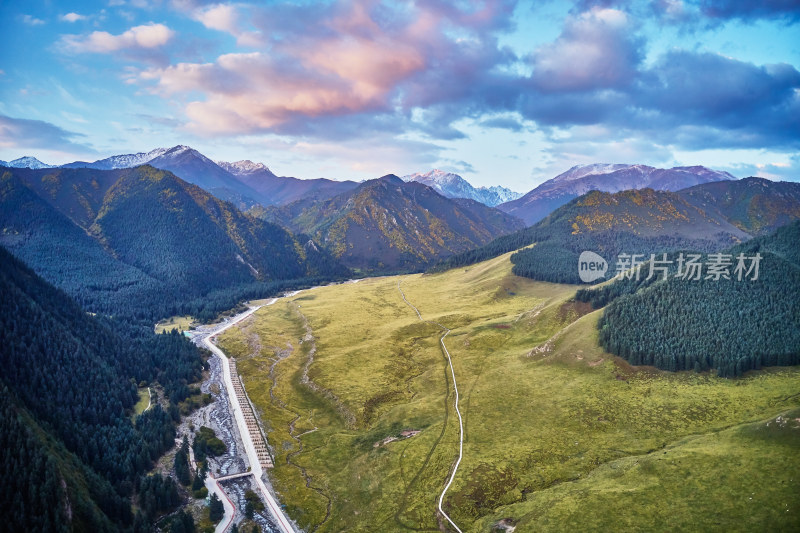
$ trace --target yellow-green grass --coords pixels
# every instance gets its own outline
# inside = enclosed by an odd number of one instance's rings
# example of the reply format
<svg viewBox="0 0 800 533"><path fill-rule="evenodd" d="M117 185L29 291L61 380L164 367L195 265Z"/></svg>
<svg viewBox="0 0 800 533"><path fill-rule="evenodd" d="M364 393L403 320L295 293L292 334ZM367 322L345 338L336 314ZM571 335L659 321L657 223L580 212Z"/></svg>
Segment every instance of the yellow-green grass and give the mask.
<svg viewBox="0 0 800 533"><path fill-rule="evenodd" d="M196 531L203 533L212 533L215 531L216 523L211 521L209 515L209 510L207 506L201 508L199 513L194 513L193 518L195 519L195 523Z"/></svg>
<svg viewBox="0 0 800 533"><path fill-rule="evenodd" d="M195 319L190 316L174 316L155 325L155 334L170 333L174 328L181 332L191 329L196 323Z"/></svg>
<svg viewBox="0 0 800 533"><path fill-rule="evenodd" d="M800 445L800 410L796 409L781 416L716 432L684 438L664 448L645 455L627 457L604 464L579 480L560 484L531 494L526 501L501 508L483 519L477 531L489 531L503 518L514 517L517 531L769 531L796 531L800 522L800 473L797 456Z"/></svg>
<svg viewBox="0 0 800 533"><path fill-rule="evenodd" d="M693 435L701 435L770 416L800 404L800 373L795 369L770 370L735 381L690 373L671 374L650 369L634 369L597 346L596 323L600 313L569 301L576 287L537 282L512 275L508 256L439 274L389 277L311 290L264 308L238 328L230 328L221 338L222 349L236 357L248 391L266 426L269 440L276 451L275 486L292 517L310 531L439 531L435 505L458 452L458 430L448 365L439 347L440 327L423 323L403 301L397 283L426 319L437 321L452 331L446 339L458 382L465 427L464 457L444 506L463 531L486 531L499 517L522 519L534 499L574 480L584 480L620 460L654 453ZM666 502L663 494L648 493L642 506L621 510L633 529L646 529L653 513ZM309 375L317 390L300 383L312 342L307 335L306 322L317 344ZM422 430L418 435L376 447L372 445L405 429ZM277 358L273 393L270 368ZM747 507L735 507L731 512L745 514Z"/></svg>
<svg viewBox="0 0 800 533"><path fill-rule="evenodd" d="M150 404L150 393L148 387L140 387L137 392L138 392L138 400L134 407L133 416L137 416L143 413Z"/></svg>

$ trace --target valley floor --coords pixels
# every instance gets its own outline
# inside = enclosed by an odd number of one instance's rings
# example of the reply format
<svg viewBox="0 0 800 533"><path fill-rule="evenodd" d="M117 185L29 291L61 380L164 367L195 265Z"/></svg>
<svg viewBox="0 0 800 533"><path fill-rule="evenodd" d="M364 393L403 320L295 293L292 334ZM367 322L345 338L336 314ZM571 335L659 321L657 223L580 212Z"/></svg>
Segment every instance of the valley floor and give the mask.
<svg viewBox="0 0 800 533"><path fill-rule="evenodd" d="M661 372L647 367L635 368L598 348L596 324L601 312L571 300L577 287L537 282L512 275L508 254L487 262L438 274L380 278L308 290L264 308L218 337L220 347L236 360L247 390L265 426L277 464L269 476L290 517L307 531L453 531L436 506L458 457L460 432L454 399L453 376L457 379L463 423L463 459L441 506L462 531L691 530L792 530L800 523L800 371L796 367L769 369L733 381L705 374ZM420 320L398 291L398 284L423 317L451 330L446 339L453 370L439 344L442 328Z"/></svg>

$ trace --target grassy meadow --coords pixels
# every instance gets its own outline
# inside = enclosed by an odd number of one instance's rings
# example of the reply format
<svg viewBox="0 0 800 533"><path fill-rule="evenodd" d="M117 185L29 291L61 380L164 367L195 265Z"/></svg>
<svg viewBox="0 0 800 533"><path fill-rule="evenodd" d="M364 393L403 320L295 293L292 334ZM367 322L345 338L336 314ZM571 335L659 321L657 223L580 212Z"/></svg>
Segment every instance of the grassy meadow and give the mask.
<svg viewBox="0 0 800 533"><path fill-rule="evenodd" d="M190 316L174 316L155 325L154 329L156 334L161 334L168 333L175 329L180 333L189 330L197 324L196 320Z"/></svg>
<svg viewBox="0 0 800 533"><path fill-rule="evenodd" d="M138 396L138 400L134 407L132 417L134 418L139 415L143 413L151 403L150 392L149 387L139 387L137 391Z"/></svg>
<svg viewBox="0 0 800 533"><path fill-rule="evenodd" d="M503 521L518 531L645 530L752 530L755 523L769 524L774 531L796 529L800 515L800 429L794 419L800 416L800 368L768 369L733 381L696 373L672 374L646 367L635 368L598 348L596 324L601 312L571 301L577 287L538 282L512 275L508 254L487 262L442 273L379 278L309 290L261 309L251 318L221 335L220 346L237 361L249 394L261 416L277 460L270 477L289 513L306 531L447 531L435 505L458 453L458 429L449 367L438 343L440 328L422 322L402 300L397 283L426 320L434 320L452 330L446 340L458 381L465 426L464 457L443 506L463 531L492 531ZM779 414L789 418L783 426L774 421ZM406 439L403 430L420 431Z"/></svg>

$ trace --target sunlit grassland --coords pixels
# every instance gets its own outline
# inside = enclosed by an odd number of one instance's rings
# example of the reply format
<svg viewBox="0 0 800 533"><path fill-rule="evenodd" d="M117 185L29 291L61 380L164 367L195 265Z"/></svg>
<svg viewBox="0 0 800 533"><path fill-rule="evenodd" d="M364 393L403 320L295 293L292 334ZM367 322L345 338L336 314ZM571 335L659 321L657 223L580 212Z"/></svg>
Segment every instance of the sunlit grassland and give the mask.
<svg viewBox="0 0 800 533"><path fill-rule="evenodd" d="M518 531L796 531L800 522L800 471L798 467L798 450L800 446L800 410L796 409L778 423L775 417L711 433L687 437L650 454L627 457L606 463L579 480L564 483L531 494L526 501L498 509L482 520L476 531L489 531L502 518L514 517Z"/></svg>
<svg viewBox="0 0 800 533"><path fill-rule="evenodd" d="M441 329L421 322L401 298L397 282L424 317L452 330L446 341L453 360L465 423L464 458L444 506L463 530L486 531L501 517L522 520L517 531L572 530L558 513L607 513L598 499L572 497L571 505L555 506L561 490L596 480L613 490L615 479L602 476L614 465L656 455L666 449L682 449L688 465L700 455L692 447L734 446L712 438L726 428L776 415L800 404L800 373L795 369L768 370L736 381L689 373L671 374L650 369L635 369L596 346L598 314L569 301L576 287L537 282L511 275L508 255L484 263L439 274L382 278L310 290L260 310L248 321L222 335L221 347L236 357L248 391L263 420L277 459L271 477L291 516L310 531L437 531L436 502L457 453L458 430L447 363L438 345ZM610 506L631 529L649 529L654 515L678 509L688 524L705 506L685 506L683 490L640 491L629 506ZM728 501L713 477L729 467L722 460L699 464L693 499ZM642 486L660 476L661 463L653 463L652 471L629 467L619 491ZM316 340L316 353L308 375L321 390L314 391L299 382L313 341L306 337L305 319ZM760 440L751 440L741 450L769 462L770 452ZM418 435L377 447L372 445L407 428L421 430ZM726 503L729 514L745 516L750 507ZM270 396L270 368L277 357L284 357L275 366L274 398ZM779 480L790 470L765 468ZM545 512L551 512L548 524L536 520ZM789 459L775 452L775 465ZM757 464L742 460L740 469Z"/></svg>
<svg viewBox="0 0 800 533"><path fill-rule="evenodd" d="M136 417L144 412L150 404L150 392L148 387L141 387L137 390L138 396L138 400L134 407L132 417Z"/></svg>
<svg viewBox="0 0 800 533"><path fill-rule="evenodd" d="M195 319L190 316L173 316L155 325L155 334L169 333L176 328L178 332L182 332L191 329L196 323Z"/></svg>

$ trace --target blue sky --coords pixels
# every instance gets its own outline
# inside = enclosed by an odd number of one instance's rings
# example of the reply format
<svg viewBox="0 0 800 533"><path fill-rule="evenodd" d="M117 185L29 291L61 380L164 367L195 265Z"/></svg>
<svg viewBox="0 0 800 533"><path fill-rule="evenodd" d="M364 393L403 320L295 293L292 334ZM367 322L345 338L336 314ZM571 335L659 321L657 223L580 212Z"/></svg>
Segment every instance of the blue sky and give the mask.
<svg viewBox="0 0 800 533"><path fill-rule="evenodd" d="M308 178L361 179L441 168L461 174L475 185L503 185L524 192L574 165L593 162L650 164L655 166L704 165L744 175L800 181L800 4L792 1L680 0L597 2L430 1L417 3L365 1L222 3L198 0L42 2L0 2L3 45L0 49L0 160L29 155L57 164L186 143L215 159L263 161L278 174Z"/></svg>

